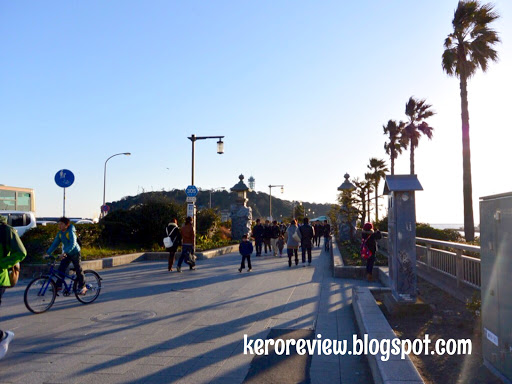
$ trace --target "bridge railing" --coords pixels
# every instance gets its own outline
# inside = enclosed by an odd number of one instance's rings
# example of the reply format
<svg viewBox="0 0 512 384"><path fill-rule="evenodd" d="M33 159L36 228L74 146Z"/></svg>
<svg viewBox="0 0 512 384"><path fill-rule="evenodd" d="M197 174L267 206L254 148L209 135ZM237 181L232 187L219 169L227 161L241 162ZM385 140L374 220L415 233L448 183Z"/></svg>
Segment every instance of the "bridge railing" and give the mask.
<svg viewBox="0 0 512 384"><path fill-rule="evenodd" d="M455 279L459 288L463 283L480 290L481 282L480 247L476 246L452 242L443 241L418 237L416 240L417 264L424 266L430 272L437 272ZM380 249L384 249L388 254L388 233L382 232L383 237L378 243ZM479 257L471 256L464 253L476 254Z"/></svg>

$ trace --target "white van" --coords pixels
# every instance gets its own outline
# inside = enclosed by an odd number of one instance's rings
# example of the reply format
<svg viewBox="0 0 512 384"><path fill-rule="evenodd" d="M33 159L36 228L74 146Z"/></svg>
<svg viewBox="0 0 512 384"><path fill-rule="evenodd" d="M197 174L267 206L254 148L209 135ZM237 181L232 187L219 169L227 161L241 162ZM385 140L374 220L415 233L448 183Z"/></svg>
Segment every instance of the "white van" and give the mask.
<svg viewBox="0 0 512 384"><path fill-rule="evenodd" d="M1 210L0 215L1 215L7 218L7 224L11 226L17 230L19 236L21 237L28 229L36 227L36 221L35 217L34 212Z"/></svg>

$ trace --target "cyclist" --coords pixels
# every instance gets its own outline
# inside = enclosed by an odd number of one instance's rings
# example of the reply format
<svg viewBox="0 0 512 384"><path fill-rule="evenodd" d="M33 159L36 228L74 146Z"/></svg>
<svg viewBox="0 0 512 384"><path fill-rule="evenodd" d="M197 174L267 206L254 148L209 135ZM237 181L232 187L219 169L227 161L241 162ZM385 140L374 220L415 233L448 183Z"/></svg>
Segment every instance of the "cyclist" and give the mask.
<svg viewBox="0 0 512 384"><path fill-rule="evenodd" d="M6 287L10 286L10 282L8 274L8 269L12 267L17 263L22 261L26 257L27 253L16 231L11 226L7 225L7 220L5 216L0 215L0 305L1 303L1 299ZM0 359L4 357L7 352L9 344L14 337L14 332L0 329Z"/></svg>
<svg viewBox="0 0 512 384"><path fill-rule="evenodd" d="M78 284L78 288L79 294L83 295L88 291L84 284L84 276L80 261L81 261L81 249L77 241L76 230L74 226L68 218L63 217L58 220L59 231L52 244L44 256L47 257L53 253L60 243L62 243L63 258L60 263L58 270L61 274L64 274L70 263L73 263L76 273ZM63 280L59 278L56 283L57 292L62 289Z"/></svg>

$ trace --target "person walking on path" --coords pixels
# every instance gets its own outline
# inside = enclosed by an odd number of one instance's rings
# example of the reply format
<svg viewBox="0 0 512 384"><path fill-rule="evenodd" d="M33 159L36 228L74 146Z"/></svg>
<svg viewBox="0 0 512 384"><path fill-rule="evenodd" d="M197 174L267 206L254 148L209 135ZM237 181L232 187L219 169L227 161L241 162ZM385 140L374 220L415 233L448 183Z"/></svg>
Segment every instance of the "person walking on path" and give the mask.
<svg viewBox="0 0 512 384"><path fill-rule="evenodd" d="M25 258L27 254L26 250L17 233L11 226L7 225L7 217L0 215L0 307L2 296L5 291L5 287L10 287L10 282L8 273L8 269L14 266ZM14 332L0 329L0 360L4 357L7 352L9 344L14 337Z"/></svg>
<svg viewBox="0 0 512 384"><path fill-rule="evenodd" d="M166 248L169 253L168 262L168 271L173 271L173 266L175 259L175 255L179 246L180 246L182 242L182 238L180 230L177 224L178 222L176 218L173 218L166 228L166 232L167 236L171 238L172 244L171 248Z"/></svg>
<svg viewBox="0 0 512 384"><path fill-rule="evenodd" d="M195 263L190 259L194 253L194 242L195 234L191 216L187 217L184 225L181 229L182 245L182 250L177 266L177 272L181 272L181 266L184 260L188 265L189 263L190 270L195 270Z"/></svg>
<svg viewBox="0 0 512 384"><path fill-rule="evenodd" d="M78 243L75 227L67 217L61 217L58 222L59 231L50 247L44 256L46 257L52 254L61 242L62 244L62 252L63 258L60 262L58 270L61 275L64 275L70 263L72 262L76 273L78 285L78 290L80 295L84 295L88 289L85 286L85 278L81 264L81 249ZM58 277L56 284L56 289L58 293L62 288L63 279Z"/></svg>
<svg viewBox="0 0 512 384"><path fill-rule="evenodd" d="M282 257L285 241L284 239L284 235L280 234L278 239L277 240L276 244L279 251L279 257Z"/></svg>
<svg viewBox="0 0 512 384"><path fill-rule="evenodd" d="M245 270L245 261L247 260L248 271L249 273L252 269L251 261L250 257L253 252L253 247L252 243L248 240L248 236L247 235L243 235L239 247L239 251L242 256L241 267L237 270L241 273L244 268Z"/></svg>
<svg viewBox="0 0 512 384"><path fill-rule="evenodd" d="M264 248L265 256L267 253L267 246L270 253L272 251L271 244L271 237L272 237L271 233L272 229L271 228L270 221L268 220L265 221L264 230Z"/></svg>
<svg viewBox="0 0 512 384"><path fill-rule="evenodd" d="M329 223L325 219L323 227L324 245L324 249L327 251L329 251L329 247L331 235L331 228Z"/></svg>
<svg viewBox="0 0 512 384"><path fill-rule="evenodd" d="M290 268L292 265L292 258L295 254L295 265L298 265L299 260L298 259L298 248L300 240L300 236L298 232L298 228L296 219L292 219L291 223L285 233L285 238L287 246L288 263Z"/></svg>
<svg viewBox="0 0 512 384"><path fill-rule="evenodd" d="M373 268L376 258L377 245L376 240L380 240L382 237L380 230L373 231L373 227L372 223L368 222L363 226L362 236L362 240L366 245L371 252L371 256L366 259L367 261L366 265L367 279L368 281L372 281L373 278L372 275Z"/></svg>
<svg viewBox="0 0 512 384"><path fill-rule="evenodd" d="M320 244L320 238L322 233L321 229L321 225L319 221L315 221L313 225L313 226L315 233L313 240L313 245L315 246L319 246Z"/></svg>
<svg viewBox="0 0 512 384"><path fill-rule="evenodd" d="M261 256L262 250L262 246L264 238L264 231L265 231L264 227L261 223L260 219L258 219L257 218L255 227L253 229L253 237L255 241L256 253L257 257Z"/></svg>
<svg viewBox="0 0 512 384"><path fill-rule="evenodd" d="M313 227L309 224L309 220L306 216L303 220L303 225L299 229L299 237L301 238L302 256L302 263L305 268L306 256L306 251L308 256L308 265L311 265L312 259L312 241L314 237L315 232Z"/></svg>
<svg viewBox="0 0 512 384"><path fill-rule="evenodd" d="M273 257L277 257L278 248L277 246L277 242L280 235L280 226L279 228L278 223L275 219L272 224L271 231L271 246L273 253Z"/></svg>

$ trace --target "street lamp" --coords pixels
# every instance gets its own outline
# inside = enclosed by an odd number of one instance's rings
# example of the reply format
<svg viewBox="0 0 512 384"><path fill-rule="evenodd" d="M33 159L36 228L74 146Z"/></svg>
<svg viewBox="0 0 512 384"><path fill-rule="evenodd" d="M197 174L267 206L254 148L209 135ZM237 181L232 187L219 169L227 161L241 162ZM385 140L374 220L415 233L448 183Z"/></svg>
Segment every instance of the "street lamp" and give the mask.
<svg viewBox="0 0 512 384"><path fill-rule="evenodd" d="M107 162L112 158L116 156L123 155L129 156L132 154L128 152L125 153L121 153L115 154L111 156L105 161L104 168L104 184L103 199L102 214L101 212L102 217L103 217L105 213L103 210L104 209L106 200L105 201L106 185L106 176Z"/></svg>
<svg viewBox="0 0 512 384"><path fill-rule="evenodd" d="M285 192L284 191L284 185L270 185L268 186L270 191L269 196L269 216L271 221L272 219L272 206L271 199L272 195L271 194L272 188L276 187L280 187L281 189L281 193Z"/></svg>
<svg viewBox="0 0 512 384"><path fill-rule="evenodd" d="M224 143L222 140L225 136L196 136L193 134L188 138L192 143L192 160L191 181L191 185L194 186L195 159L195 142L198 140L214 139L218 139L217 144L217 154L224 154ZM187 216L191 216L193 218L194 234L196 233L195 202L187 205ZM195 235L194 237L194 249L196 244Z"/></svg>
<svg viewBox="0 0 512 384"><path fill-rule="evenodd" d="M209 194L209 209L213 208L212 207L212 201L211 196L212 198L212 192L217 191L225 190L225 187L216 187L218 188L214 188L210 189Z"/></svg>

